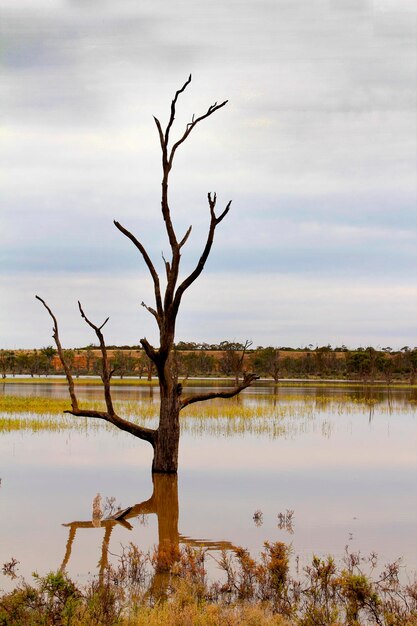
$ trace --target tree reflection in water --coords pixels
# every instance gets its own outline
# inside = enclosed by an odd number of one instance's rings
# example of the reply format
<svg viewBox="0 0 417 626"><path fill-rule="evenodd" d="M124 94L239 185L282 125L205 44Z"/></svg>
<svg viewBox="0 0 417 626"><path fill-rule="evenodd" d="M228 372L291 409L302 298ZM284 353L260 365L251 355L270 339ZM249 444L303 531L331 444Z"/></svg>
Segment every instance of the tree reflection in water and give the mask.
<svg viewBox="0 0 417 626"><path fill-rule="evenodd" d="M152 474L153 492L149 499L117 512L113 515L101 521L98 528L96 520L82 521L74 521L62 525L69 528L69 533L64 557L59 571L64 571L68 564L76 535L77 529L92 529L96 531L100 528L104 528L104 533L101 550L101 557L98 564L100 584L103 583L105 572L109 564L108 560L109 546L111 535L115 526L120 525L131 531L134 527L128 520L152 514L157 515L158 531L157 562L151 588L153 595L158 597L165 594L169 581L169 573L163 563L164 559L168 554L171 564L173 558L178 560L180 556L180 544L198 548L205 548L209 550L235 550L236 548L232 543L225 541L213 541L188 537L180 534L178 529L179 511L178 488L178 479L176 474Z"/></svg>

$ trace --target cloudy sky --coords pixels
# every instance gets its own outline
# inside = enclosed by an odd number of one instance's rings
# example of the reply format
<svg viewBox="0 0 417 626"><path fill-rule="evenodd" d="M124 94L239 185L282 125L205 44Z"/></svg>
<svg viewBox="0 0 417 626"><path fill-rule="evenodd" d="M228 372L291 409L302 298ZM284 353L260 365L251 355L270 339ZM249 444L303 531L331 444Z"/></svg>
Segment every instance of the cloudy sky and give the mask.
<svg viewBox="0 0 417 626"><path fill-rule="evenodd" d="M2 0L0 10L0 129L1 267L0 348L42 347L51 343L51 322L33 295L42 295L58 315L63 344L76 347L96 340L79 317L76 300L81 300L87 314L98 323L111 316L106 328L108 343L135 344L144 336L156 341L155 321L139 304L143 300L152 305L151 283L133 245L116 230L111 220L117 219L143 241L159 269L168 246L160 213L160 154L153 113L166 123L171 97L192 72L193 81L179 102L176 133L181 133L187 121L216 101L229 100L229 104L199 126L179 152L171 182L171 207L178 234L193 223L193 231L183 255L184 275L198 259L208 223L207 191L216 191L221 205L232 199L232 210L218 229L214 248L201 278L187 293L178 322L177 339L211 342L252 339L255 345L369 345L398 348L417 345L417 178L417 89L416 4L412 0L121 0Z"/></svg>

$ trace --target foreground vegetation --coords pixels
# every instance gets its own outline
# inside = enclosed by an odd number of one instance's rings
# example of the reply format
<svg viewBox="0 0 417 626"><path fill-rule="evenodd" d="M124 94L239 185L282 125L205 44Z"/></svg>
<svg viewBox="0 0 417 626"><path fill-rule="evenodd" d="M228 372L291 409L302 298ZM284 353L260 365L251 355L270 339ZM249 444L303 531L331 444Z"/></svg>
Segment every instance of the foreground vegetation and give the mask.
<svg viewBox="0 0 417 626"><path fill-rule="evenodd" d="M358 626L371 624L381 626L415 626L417 622L417 584L401 584L399 562L389 564L377 574L377 556L372 554L367 560L349 552L339 568L331 557L322 559L316 556L296 579L290 574L290 549L285 543L265 543L260 559L256 561L243 548L236 548L234 553L223 551L217 561L222 578L221 582L208 582L206 569L207 553L204 549L162 545L151 554L142 552L133 544L124 549L116 565L107 567L98 577L84 586L77 585L62 570L42 577L35 574L34 585L21 580L12 592L4 593L0 599L0 626L141 626L149 625L192 626L255 625L294 626ZM3 573L15 578L16 560L3 565ZM368 576L363 571L363 567L369 570Z"/></svg>

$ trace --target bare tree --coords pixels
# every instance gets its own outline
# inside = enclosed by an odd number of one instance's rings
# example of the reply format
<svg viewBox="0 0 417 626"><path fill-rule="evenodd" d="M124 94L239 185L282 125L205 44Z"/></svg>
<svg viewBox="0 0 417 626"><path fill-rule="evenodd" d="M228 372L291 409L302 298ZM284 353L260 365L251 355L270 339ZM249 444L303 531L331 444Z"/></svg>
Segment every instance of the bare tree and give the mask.
<svg viewBox="0 0 417 626"><path fill-rule="evenodd" d="M278 348L270 347L258 348L254 355L253 362L255 370L271 376L276 384L279 382L280 370L281 367L280 352Z"/></svg>
<svg viewBox="0 0 417 626"><path fill-rule="evenodd" d="M233 341L234 342L226 341L222 341L219 346L223 353L220 362L220 367L223 373L227 375L233 375L235 379L235 384L238 385L240 376L245 376L245 356L248 349L252 346L252 341L247 339L244 344Z"/></svg>
<svg viewBox="0 0 417 626"><path fill-rule="evenodd" d="M238 394L256 379L256 375L248 373L233 389L221 392L209 392L183 397L175 362L174 343L177 314L185 292L201 274L211 250L216 229L229 212L231 201L218 215L216 211L217 195L208 193L208 203L210 218L205 246L193 271L180 283L179 277L181 250L190 236L191 225L182 238L178 238L173 226L169 201L169 178L176 152L197 125L226 105L227 101L212 104L205 113L191 119L179 139L171 143L170 136L175 118L178 98L191 82L191 75L176 93L171 103L169 120L165 130L158 119L154 118L158 132L162 155L162 184L161 209L171 253L171 260L165 260L166 282L165 293L161 289L160 278L150 257L143 244L126 228L116 221L115 225L134 245L140 253L150 273L153 282L155 302L154 307L141 303L155 319L159 329L160 345L157 349L145 338L141 339L141 343L148 357L155 365L159 381L160 393L160 412L158 429L149 429L127 421L116 414L112 403L110 383L113 372L110 367L102 330L108 319L101 326L97 326L88 319L80 303L79 308L82 317L95 332L99 341L102 357L102 378L107 411L83 410L79 405L70 371L66 364L59 337L57 320L48 305L38 296L54 321L53 336L67 377L72 408L68 413L75 415L103 419L151 444L154 450L152 472L177 473L180 429L179 419L180 411L190 404L220 397L229 398Z"/></svg>

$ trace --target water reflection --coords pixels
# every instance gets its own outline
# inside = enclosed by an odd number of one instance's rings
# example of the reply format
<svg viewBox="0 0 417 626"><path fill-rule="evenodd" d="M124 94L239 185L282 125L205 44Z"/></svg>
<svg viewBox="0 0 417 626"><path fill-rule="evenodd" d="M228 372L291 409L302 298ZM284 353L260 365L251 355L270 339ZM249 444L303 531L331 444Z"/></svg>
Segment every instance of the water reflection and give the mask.
<svg viewBox="0 0 417 626"><path fill-rule="evenodd" d="M180 556L180 544L187 545L196 548L204 548L210 550L235 550L236 546L227 541L217 541L189 537L181 534L178 527L179 515L178 480L177 476L171 475L156 474L152 476L153 482L153 492L150 498L119 511L97 523L97 502L93 509L92 520L84 521L75 521L63 524L69 531L64 557L59 570L64 571L68 566L77 531L83 529L97 530L104 529L104 533L101 548L101 555L98 565L99 583L103 583L105 572L109 564L109 547L112 533L114 528L119 525L123 526L126 530L133 530L134 526L129 521L153 514L157 516L158 536L158 544L156 548L157 564L151 586L153 595L160 596L164 594L167 588L169 580L169 573L162 563L168 554L171 560L178 560Z"/></svg>
<svg viewBox="0 0 417 626"><path fill-rule="evenodd" d="M251 401L257 402L261 399L271 403L275 406L282 400L314 400L319 404L331 400L379 404L383 403L396 404L417 403L417 388L408 386L397 387L339 383L328 385L324 383L312 382L297 386L282 382L278 385L265 381L257 381L251 388L246 390L234 399L237 403L246 404ZM15 382L4 382L0 384L0 395L31 396L57 398L64 398L68 397L67 387L63 380L50 379L46 382L19 383L17 378ZM112 385L112 391L115 400L146 400L152 402L159 402L159 388L154 385L119 385L115 380ZM80 379L77 383L77 390L81 399L90 400L102 399L102 389L100 384L85 384ZM204 386L193 386L185 387L186 394L200 393L210 387L210 390L218 391L227 388L224 384L220 386L216 385L216 380L211 380Z"/></svg>
<svg viewBox="0 0 417 626"><path fill-rule="evenodd" d="M165 534L176 545L232 545L191 538L225 538L258 554L264 540L292 541L295 554L301 554L302 563L309 563L312 554L339 556L347 542L365 554L375 550L385 562L404 556L408 568L415 572L417 560L415 539L416 501L412 495L416 490L416 389L382 389L340 386L270 387L263 385L230 402L208 406L184 416L182 424L180 497L181 515L178 521L178 495L155 485L153 495L140 503L135 495L130 513L120 520L99 518L100 526L95 528L92 520L73 522L63 529L61 522L89 518L88 507L97 491L117 494L123 506L132 501L132 493L148 494L149 484L150 451L134 438L111 427L107 429L92 421L80 423L55 415L5 413L0 438L1 474L0 507L8 513L0 518L0 533L7 549L5 558L17 557L26 577L41 564L48 572L60 563L72 574L83 578L100 558L99 572L121 544L129 544L129 537L146 552ZM148 408L152 417L159 394L157 387L121 388L114 395L128 415L137 415ZM55 383L32 384L4 384L6 395L67 393L65 386ZM296 513L296 532L289 538L284 515L294 509ZM8 419L21 420L21 426L8 426ZM149 521L147 527L139 526L141 514ZM165 509L158 503L161 499L168 503ZM100 388L85 388L101 394ZM175 530L164 530L170 522Z"/></svg>

